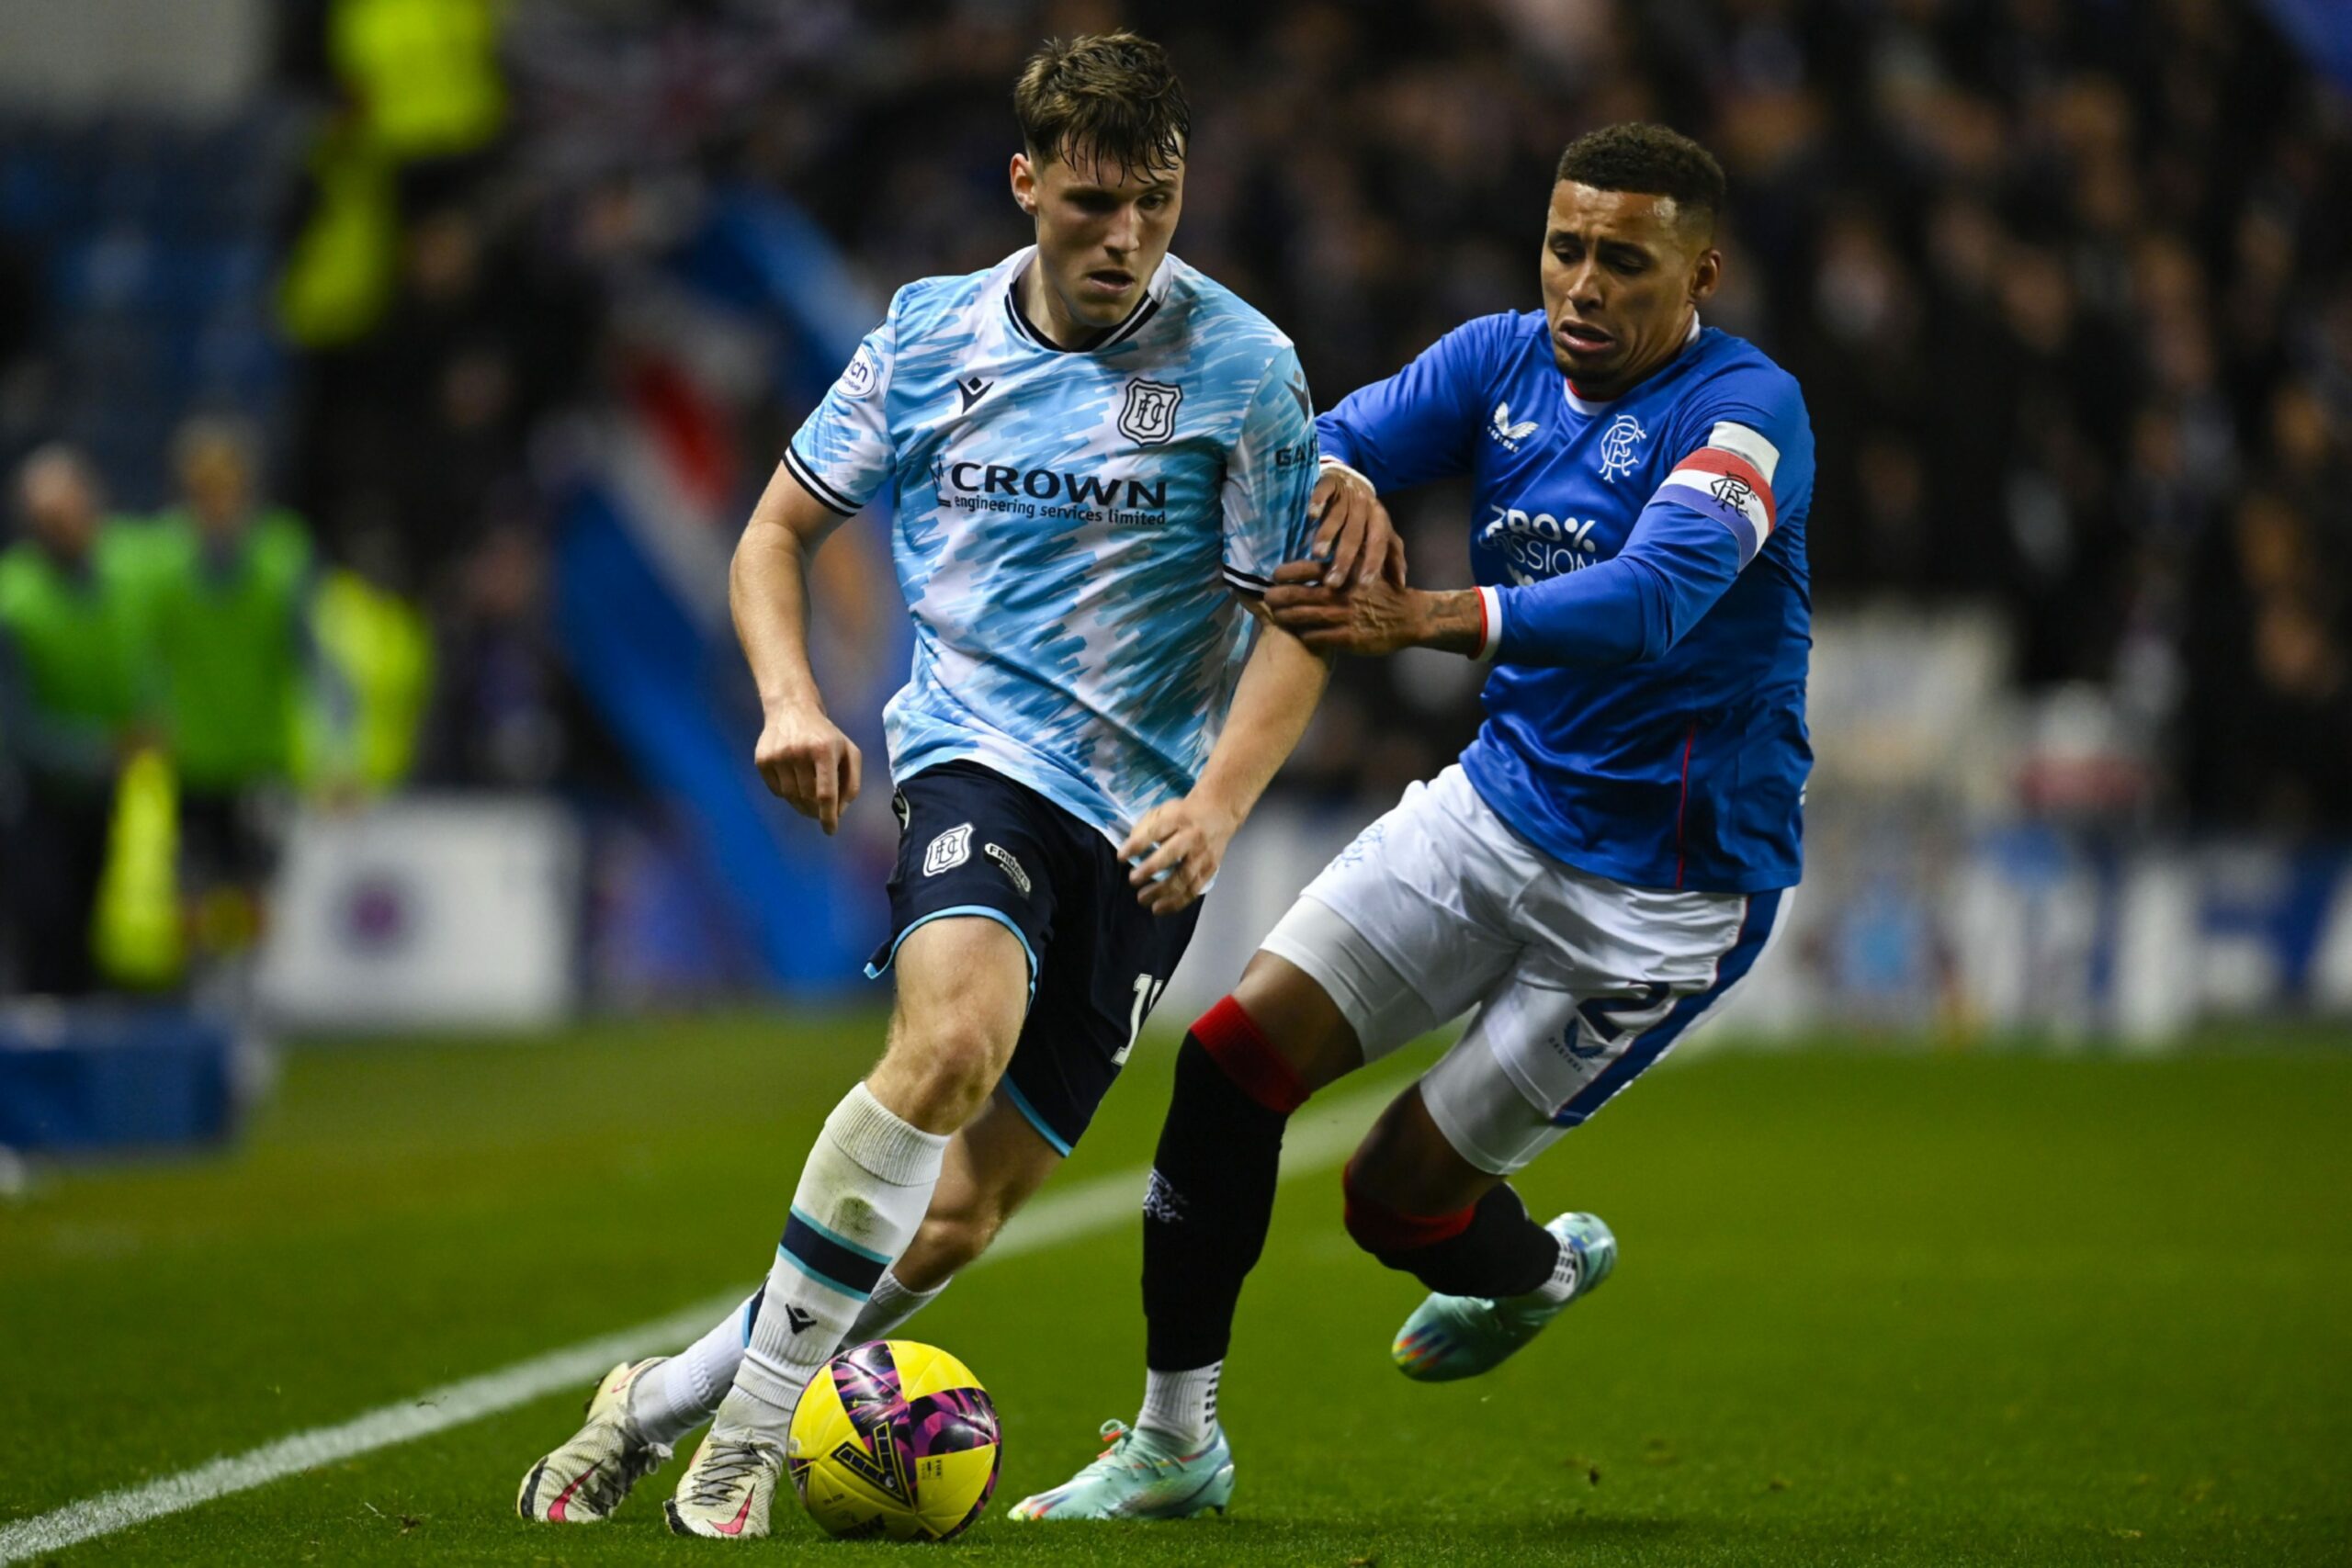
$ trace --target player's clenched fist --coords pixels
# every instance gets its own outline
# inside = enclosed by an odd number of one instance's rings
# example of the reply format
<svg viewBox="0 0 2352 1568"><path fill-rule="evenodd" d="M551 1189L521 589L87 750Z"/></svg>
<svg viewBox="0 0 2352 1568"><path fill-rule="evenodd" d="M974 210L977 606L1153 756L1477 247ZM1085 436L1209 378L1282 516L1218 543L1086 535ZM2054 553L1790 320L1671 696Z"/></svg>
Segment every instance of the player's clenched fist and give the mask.
<svg viewBox="0 0 2352 1568"><path fill-rule="evenodd" d="M1132 865L1129 882L1139 890L1138 902L1156 916L1178 912L1200 897L1215 874L1238 823L1237 816L1195 794L1152 808L1138 820L1122 848L1122 858Z"/></svg>
<svg viewBox="0 0 2352 1568"><path fill-rule="evenodd" d="M1323 581L1335 589L1381 577L1401 587L1407 580L1403 546L1386 509L1368 481L1351 469L1326 465L1310 497L1309 514L1319 521L1313 548L1315 559L1325 564Z"/></svg>
<svg viewBox="0 0 2352 1568"><path fill-rule="evenodd" d="M858 748L820 710L794 706L769 713L755 748L755 764L771 790L806 816L816 818L829 836L836 830L842 809L859 795L863 759Z"/></svg>

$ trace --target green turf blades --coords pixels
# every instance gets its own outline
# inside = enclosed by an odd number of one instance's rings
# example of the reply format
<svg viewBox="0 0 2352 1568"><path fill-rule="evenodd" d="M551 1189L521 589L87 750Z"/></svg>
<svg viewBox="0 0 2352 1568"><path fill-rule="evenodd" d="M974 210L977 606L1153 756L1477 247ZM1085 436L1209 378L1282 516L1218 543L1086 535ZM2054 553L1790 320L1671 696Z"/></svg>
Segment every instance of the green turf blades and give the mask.
<svg viewBox="0 0 2352 1568"><path fill-rule="evenodd" d="M1231 1448L1223 1430L1216 1431L1210 1443L1197 1452L1184 1453L1170 1449L1150 1432L1132 1430L1116 1420L1103 1423L1099 1435L1109 1446L1067 1482L1022 1500L1008 1510L1011 1517L1026 1522L1188 1519L1207 1512L1225 1513L1234 1494L1235 1468Z"/></svg>
<svg viewBox="0 0 2352 1568"><path fill-rule="evenodd" d="M1577 1259L1577 1274L1574 1293L1555 1303L1532 1295L1498 1301L1430 1293L1407 1319L1391 1342L1391 1359L1408 1378L1423 1382L1452 1382L1489 1372L1526 1345L1568 1306L1597 1290L1614 1269L1617 1253L1616 1238L1602 1221L1589 1213L1568 1213L1555 1217L1545 1226Z"/></svg>
<svg viewBox="0 0 2352 1568"><path fill-rule="evenodd" d="M1639 1239L1640 1267L1578 1311L1559 1341L1470 1383L1418 1388L1383 1366L1379 1346L1419 1291L1357 1252L1340 1226L1336 1168L1285 1183L1265 1260L1244 1299L1220 1413L1252 1465L1239 1513L1177 1529L1034 1531L991 1517L970 1539L1010 1562L1338 1563L2246 1563L2343 1562L2352 1526L2339 1457L2352 1449L2352 1057L2246 1052L2165 1060L1838 1054L1720 1055L1652 1073L1521 1180L1537 1212L1584 1203ZM300 1053L250 1145L222 1161L59 1176L0 1216L0 1518L14 1519L392 1402L746 1285L774 1243L777 1183L878 1039L876 1020L740 1019L600 1029L546 1044ZM574 1427L590 1373L535 1404L58 1553L61 1563L641 1562L701 1547L668 1538L649 1495L594 1530L552 1532L512 1517L514 1477ZM1099 1234L969 1276L907 1331L956 1349L987 1382L1007 1423L1004 1497L1049 1487L1084 1458L1070 1437L1142 1383L1133 1201ZM1167 1094L1168 1051L1144 1047L1057 1189L1147 1163ZM784 1506L774 1558L841 1552ZM593 1240L548 1218L561 1195L595 1207ZM2230 1236L2226 1273L2182 1237ZM1394 1087L1427 1053L1366 1077Z"/></svg>

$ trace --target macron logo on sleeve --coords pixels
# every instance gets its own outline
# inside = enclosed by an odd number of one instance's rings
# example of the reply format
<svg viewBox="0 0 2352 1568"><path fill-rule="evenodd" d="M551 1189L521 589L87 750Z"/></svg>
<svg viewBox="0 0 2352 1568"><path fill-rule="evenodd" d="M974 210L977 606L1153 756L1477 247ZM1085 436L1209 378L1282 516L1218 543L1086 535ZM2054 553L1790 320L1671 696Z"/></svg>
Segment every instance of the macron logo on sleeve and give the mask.
<svg viewBox="0 0 2352 1568"><path fill-rule="evenodd" d="M1730 525L1737 542L1743 569L1761 550L1777 523L1777 508L1771 483L1781 456L1777 446L1754 428L1729 421L1715 423L1706 444L1679 461L1660 488L1678 491L1674 499L1698 502Z"/></svg>

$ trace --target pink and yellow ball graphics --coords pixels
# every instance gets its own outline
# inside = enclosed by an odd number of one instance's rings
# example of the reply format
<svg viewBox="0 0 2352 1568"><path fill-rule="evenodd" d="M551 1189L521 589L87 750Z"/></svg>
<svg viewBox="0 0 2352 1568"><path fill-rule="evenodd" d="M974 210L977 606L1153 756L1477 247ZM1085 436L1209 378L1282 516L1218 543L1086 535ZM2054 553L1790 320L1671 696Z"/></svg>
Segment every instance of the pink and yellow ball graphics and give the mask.
<svg viewBox="0 0 2352 1568"><path fill-rule="evenodd" d="M965 1363L944 1350L911 1340L872 1341L838 1355L811 1381L794 1413L787 1470L805 1506L820 1526L834 1537L944 1540L968 1528L983 1513L998 1475L1001 1449L1000 1423L989 1396Z"/></svg>

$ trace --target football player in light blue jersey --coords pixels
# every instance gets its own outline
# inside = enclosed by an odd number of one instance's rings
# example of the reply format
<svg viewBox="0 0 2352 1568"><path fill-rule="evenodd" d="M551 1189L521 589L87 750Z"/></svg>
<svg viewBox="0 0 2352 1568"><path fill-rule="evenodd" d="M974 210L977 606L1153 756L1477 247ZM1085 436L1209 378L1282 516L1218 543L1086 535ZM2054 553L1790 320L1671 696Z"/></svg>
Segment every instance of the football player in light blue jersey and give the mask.
<svg viewBox="0 0 2352 1568"><path fill-rule="evenodd" d="M1348 1229L1359 1246L1430 1290L1390 1348L1407 1377L1442 1382L1490 1371L1612 1270L1616 1238L1589 1213L1534 1222L1507 1179L1663 1055L1754 969L1798 878L1810 604L1804 540L1813 486L1813 440L1797 383L1754 347L1699 321L1723 267L1713 239L1724 175L1705 150L1662 127L1625 124L1581 137L1563 155L1544 231L1541 310L1488 316L1458 328L1391 378L1354 393L1318 420L1322 462L1353 468L1383 492L1458 474L1473 480L1473 588L1432 593L1380 577L1337 594L1284 568L1267 603L1310 647L1367 655L1425 646L1489 660L1486 726L1463 758L1371 826L1318 876L1267 937L1236 988L1187 1033L1145 1204L1146 1393L1136 1424L1068 1483L1014 1506L1023 1519L1164 1518L1221 1506L1234 1486L1234 1455L1217 1418L1217 1388L1241 1287L1264 1242L1286 1119L1314 1090L1472 1008L1476 1015L1453 1049L1384 1112L1342 1176Z"/></svg>
<svg viewBox="0 0 2352 1568"><path fill-rule="evenodd" d="M892 503L894 565L916 629L912 673L885 716L901 834L889 932L867 972L897 971L896 1002L881 1062L833 1110L801 1173L765 1286L684 1355L615 1368L593 1396L586 1427L526 1476L520 1512L555 1523L602 1519L693 1426L714 1420L666 1511L677 1532L729 1539L765 1535L799 1393L841 1345L879 1338L933 1298L1072 1149L1181 956L1225 847L1302 732L1327 679L1323 658L1253 619L1279 566L1305 561L1337 586L1384 567L1401 581L1392 532L1356 480L1319 477L1311 401L1292 344L1262 316L1167 251L1181 208L1189 119L1182 90L1158 46L1125 33L1049 44L1028 62L1014 96L1024 141L1011 182L1037 242L983 273L908 285L792 442L736 553L730 597L766 714L754 760L774 791L831 832L862 784L863 758L827 714L806 652L806 559L832 526L879 498Z"/></svg>

